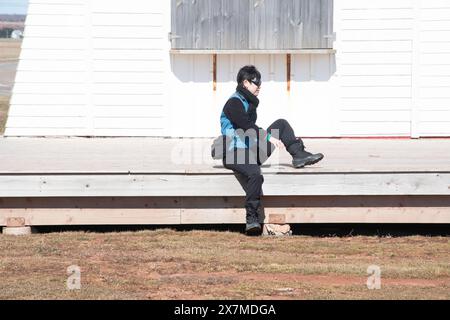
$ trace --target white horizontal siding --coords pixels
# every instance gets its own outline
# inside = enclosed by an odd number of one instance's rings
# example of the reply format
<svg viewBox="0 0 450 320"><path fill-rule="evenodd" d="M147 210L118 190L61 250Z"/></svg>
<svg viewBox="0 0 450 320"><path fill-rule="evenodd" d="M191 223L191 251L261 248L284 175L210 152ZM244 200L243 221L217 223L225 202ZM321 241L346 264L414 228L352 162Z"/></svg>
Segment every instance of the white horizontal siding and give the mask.
<svg viewBox="0 0 450 320"><path fill-rule="evenodd" d="M85 84L88 78L85 61L86 49L85 2L81 0L58 1L52 0L31 0L29 4L20 59L18 66L6 130L6 135L89 135L87 122L88 104Z"/></svg>
<svg viewBox="0 0 450 320"><path fill-rule="evenodd" d="M409 131L410 126L410 122L406 119L402 122L392 122L387 119L385 120L376 122L372 121L354 121L342 120L341 126L345 127L348 133L344 132L343 136L356 136L354 137L363 136L407 136Z"/></svg>
<svg viewBox="0 0 450 320"><path fill-rule="evenodd" d="M29 10L26 20L25 27L44 26L58 27L62 27L69 26L74 27L76 26L81 27L85 26L85 16L81 14L53 14L50 12L46 14L36 14ZM36 3L36 6L40 5Z"/></svg>
<svg viewBox="0 0 450 320"><path fill-rule="evenodd" d="M70 105L87 105L87 96L84 94L66 94L62 93L58 94L57 93L45 94L40 93L36 94L19 94L13 94L10 101L11 106L10 109L12 110L16 104L21 105L28 105L32 106L45 105L59 105L63 106ZM83 116L81 110L79 116Z"/></svg>
<svg viewBox="0 0 450 320"><path fill-rule="evenodd" d="M292 55L291 91L286 90L286 55L217 55L217 91L212 90L212 57L208 55L169 55L170 1L163 2L142 0L119 1L97 0L30 0L29 11L5 135L68 135L209 137L219 134L219 115L225 102L235 89L235 76L240 67L247 64L256 64L264 77L258 114L258 125L266 127L278 118L288 118L298 136L450 136L450 2L446 0L335 0L336 58L332 55Z"/></svg>
<svg viewBox="0 0 450 320"><path fill-rule="evenodd" d="M348 122L388 122L386 121L393 122L405 122L405 118L409 123L410 117L410 110L397 110L389 109L389 119L386 118L386 110L343 110L341 113L342 117Z"/></svg>
<svg viewBox="0 0 450 320"><path fill-rule="evenodd" d="M155 71L141 72L142 71L134 72L128 72L130 71L122 72L115 72L109 71L97 72L93 72L93 78L96 83L121 83L125 84L129 83L150 84L161 84L164 82L165 72L157 70L159 71Z"/></svg>
<svg viewBox="0 0 450 320"><path fill-rule="evenodd" d="M22 128L60 128L83 129L86 125L85 121L86 121L85 117L81 116L76 117L74 116L12 116L8 116L8 127L17 129Z"/></svg>
<svg viewBox="0 0 450 320"><path fill-rule="evenodd" d="M422 136L450 136L450 4L448 1L434 0L429 0L421 2L420 21L419 48L420 74L418 77L418 97L420 102L418 106L419 122L419 134Z"/></svg>
<svg viewBox="0 0 450 320"><path fill-rule="evenodd" d="M164 106L152 106L150 107L146 105L144 106L133 106L129 105L125 107L123 106L113 106L110 105L106 106L96 106L94 110L95 117L127 118L134 117L134 118L147 117L156 117L160 118L165 116L165 111Z"/></svg>
<svg viewBox="0 0 450 320"><path fill-rule="evenodd" d="M9 116L20 117L79 117L80 113L83 113L87 112L85 105L67 105L63 106L59 105L24 105L16 104L8 113Z"/></svg>
<svg viewBox="0 0 450 320"><path fill-rule="evenodd" d="M58 1L49 2L43 1L38 2L34 1L30 1L28 8L28 14L31 15L84 15L85 10L84 9L84 1L64 1L66 2Z"/></svg>
<svg viewBox="0 0 450 320"><path fill-rule="evenodd" d="M82 128L78 128L64 127L60 126L55 128L49 127L51 128L46 128L40 127L38 128L26 126L28 127L22 127L16 128L14 127L8 128L8 133L5 135L14 136L46 136L44 137L51 136L90 136L89 132L83 132Z"/></svg>
<svg viewBox="0 0 450 320"><path fill-rule="evenodd" d="M118 83L95 83L92 87L92 92L96 95L139 95L160 95L164 89L161 84L142 84L138 83L134 84ZM54 83L50 85L47 83L29 83L19 82L15 84L15 93L20 94L83 94L85 91L85 83Z"/></svg>
<svg viewBox="0 0 450 320"><path fill-rule="evenodd" d="M393 1L348 0L335 2L337 33L337 71L339 78L339 100L340 136L410 136L412 92L411 82L412 78L413 48L412 44L414 20L414 13L413 0L403 0Z"/></svg>
<svg viewBox="0 0 450 320"><path fill-rule="evenodd" d="M44 71L40 72L30 71L23 71L23 70L19 72L18 71L15 80L15 84L24 83L83 83L86 79L86 72L50 72Z"/></svg>
<svg viewBox="0 0 450 320"><path fill-rule="evenodd" d="M338 51L337 56L337 71L339 76L340 94L339 106L340 132L343 136L377 135L396 136L450 136L450 2L439 0L422 1L418 0L380 1L358 0L335 1L337 18Z"/></svg>
<svg viewBox="0 0 450 320"><path fill-rule="evenodd" d="M25 34L11 102L10 115L7 124L6 135L68 135L148 135L165 136L168 130L167 119L168 107L166 95L169 67L167 34L168 30L168 4L153 1L131 0L125 3L100 0L31 0L25 25Z"/></svg>
<svg viewBox="0 0 450 320"><path fill-rule="evenodd" d="M373 99L362 98L349 97L345 98L340 98L340 110L353 110L357 111L374 110L383 110L387 111L394 110L411 110L411 106L412 102L411 98L387 98L385 97L376 99L372 98ZM357 88L354 89L357 90Z"/></svg>

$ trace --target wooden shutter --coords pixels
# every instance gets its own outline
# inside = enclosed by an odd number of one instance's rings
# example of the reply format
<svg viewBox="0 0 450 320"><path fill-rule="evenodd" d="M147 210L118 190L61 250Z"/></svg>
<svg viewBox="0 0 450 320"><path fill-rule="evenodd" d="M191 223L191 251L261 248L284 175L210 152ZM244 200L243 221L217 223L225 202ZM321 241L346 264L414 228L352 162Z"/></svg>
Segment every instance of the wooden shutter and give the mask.
<svg viewBox="0 0 450 320"><path fill-rule="evenodd" d="M253 49L257 50L266 49L323 49L332 47L332 40L329 36L332 34L333 0L179 0L172 0L172 49L187 49L244 50Z"/></svg>

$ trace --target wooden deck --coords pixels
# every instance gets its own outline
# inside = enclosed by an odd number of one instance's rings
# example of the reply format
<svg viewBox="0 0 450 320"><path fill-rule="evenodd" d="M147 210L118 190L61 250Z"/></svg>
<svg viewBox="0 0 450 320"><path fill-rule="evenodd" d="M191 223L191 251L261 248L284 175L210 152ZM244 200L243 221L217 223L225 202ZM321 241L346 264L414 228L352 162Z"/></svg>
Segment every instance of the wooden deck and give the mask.
<svg viewBox="0 0 450 320"><path fill-rule="evenodd" d="M211 139L117 138L15 138L0 138L0 226L144 224L207 224L244 222L244 192L232 172L222 167L221 162L211 159L209 155ZM290 157L286 151L276 152L262 168L264 175L264 221L275 223L450 223L450 139L405 140L401 139L305 139L307 150L325 153L325 160L315 165L301 170L290 167Z"/></svg>

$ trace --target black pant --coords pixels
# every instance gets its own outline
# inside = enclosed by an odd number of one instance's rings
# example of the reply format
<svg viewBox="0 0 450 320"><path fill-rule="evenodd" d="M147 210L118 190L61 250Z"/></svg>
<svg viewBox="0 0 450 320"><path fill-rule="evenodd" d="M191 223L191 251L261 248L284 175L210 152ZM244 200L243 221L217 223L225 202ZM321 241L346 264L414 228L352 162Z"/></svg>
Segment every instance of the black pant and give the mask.
<svg viewBox="0 0 450 320"><path fill-rule="evenodd" d="M223 161L224 167L233 171L237 174L243 176L245 180L243 186L246 193L245 205L247 216L247 222L254 222L258 217L258 211L261 205L262 186L264 179L261 173L260 167L270 156L274 152L275 147L272 143L268 142L259 144L263 150L257 149L235 149L231 152L227 153ZM294 132L290 124L285 119L278 119L266 129L269 133L273 134L275 138L279 138L283 143L287 147L292 145L294 141L298 141L300 146L301 140L296 139ZM286 148L293 156L296 148ZM245 162L236 160L245 158Z"/></svg>

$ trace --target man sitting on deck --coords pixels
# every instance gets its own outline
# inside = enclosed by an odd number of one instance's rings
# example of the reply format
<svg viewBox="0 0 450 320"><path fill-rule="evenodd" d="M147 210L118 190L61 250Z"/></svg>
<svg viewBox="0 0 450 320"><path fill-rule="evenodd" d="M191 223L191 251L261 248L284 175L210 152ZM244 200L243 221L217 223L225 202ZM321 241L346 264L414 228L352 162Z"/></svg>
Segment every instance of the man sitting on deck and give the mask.
<svg viewBox="0 0 450 320"><path fill-rule="evenodd" d="M263 178L260 167L270 156L275 148L285 148L292 156L292 166L298 168L314 164L323 159L323 153L313 154L306 151L302 140L296 137L293 130L288 121L281 119L277 120L265 130L256 125L257 109L259 103L258 96L261 86L261 73L253 66L245 66L238 71L237 80L238 85L236 91L225 104L220 118L222 135L227 138L226 147L223 158L223 164L225 168L232 170L236 173L242 175L246 178L246 184L244 188L246 192L245 206L246 210L246 234L251 235L257 235L261 233L261 226L259 222L258 211L261 205L261 201Z"/></svg>

